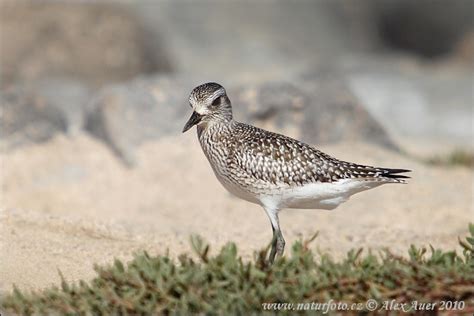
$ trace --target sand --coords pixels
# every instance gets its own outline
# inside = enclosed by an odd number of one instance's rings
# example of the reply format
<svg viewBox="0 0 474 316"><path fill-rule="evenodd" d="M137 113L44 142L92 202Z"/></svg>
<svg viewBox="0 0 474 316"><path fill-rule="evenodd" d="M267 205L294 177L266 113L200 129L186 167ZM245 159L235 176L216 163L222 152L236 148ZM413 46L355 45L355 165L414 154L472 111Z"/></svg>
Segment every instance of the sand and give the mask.
<svg viewBox="0 0 474 316"><path fill-rule="evenodd" d="M23 289L40 289L60 282L59 269L68 281L94 278L93 263L110 264L114 258L129 260L134 252L145 250L154 255L168 252L172 257L184 252L191 253L189 234L199 234L210 243L214 252L227 242L235 240L244 259L251 259L254 252L266 246L271 238L270 224L262 208L233 197L223 189L216 179L192 132L147 143L141 146L137 153L139 164L134 170L125 168L102 143L84 134L71 138L59 136L43 144L32 145L1 154L2 188L0 222L1 230L0 293L10 292L14 284ZM361 247L376 250L388 247L395 253L403 254L410 245L431 245L444 249L459 249L457 239L467 234L468 221L473 222L473 171L462 167L436 167L425 165L413 159L369 145L359 143L325 146L319 148L341 159L367 164L413 169L413 179L407 185L387 185L353 196L351 200L332 211L314 210L286 210L281 213L280 218L289 254L291 245L297 239L310 237L315 231L320 231L319 237L311 245L312 249L329 252L334 258L341 258L349 249Z"/></svg>

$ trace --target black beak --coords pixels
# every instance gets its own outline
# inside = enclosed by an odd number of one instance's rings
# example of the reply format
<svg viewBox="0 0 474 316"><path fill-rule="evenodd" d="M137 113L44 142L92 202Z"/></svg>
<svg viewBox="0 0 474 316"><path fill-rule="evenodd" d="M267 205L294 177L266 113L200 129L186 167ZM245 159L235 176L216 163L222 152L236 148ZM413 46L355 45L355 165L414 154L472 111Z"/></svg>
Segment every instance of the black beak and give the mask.
<svg viewBox="0 0 474 316"><path fill-rule="evenodd" d="M182 132L184 133L192 127L200 122L202 118L202 115L194 111L189 119L185 125Z"/></svg>

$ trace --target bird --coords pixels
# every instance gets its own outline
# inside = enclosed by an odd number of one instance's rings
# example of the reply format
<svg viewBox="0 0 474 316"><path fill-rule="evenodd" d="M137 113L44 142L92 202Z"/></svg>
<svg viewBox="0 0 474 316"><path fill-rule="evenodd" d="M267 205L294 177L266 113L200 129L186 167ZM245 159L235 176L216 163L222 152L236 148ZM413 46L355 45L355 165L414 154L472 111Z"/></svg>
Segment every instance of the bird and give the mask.
<svg viewBox="0 0 474 316"><path fill-rule="evenodd" d="M276 257L282 257L286 245L280 226L278 213L283 209L287 208L332 210L349 199L351 195L389 183L405 183L410 177L402 174L412 170L375 167L339 160L307 144L287 136L266 130L234 120L231 102L223 86L213 81L196 86L189 95L189 104L193 111L182 131L184 133L196 125L198 139L205 155L215 175L224 188L237 197L263 207L271 223L273 235L268 261L273 264Z"/></svg>

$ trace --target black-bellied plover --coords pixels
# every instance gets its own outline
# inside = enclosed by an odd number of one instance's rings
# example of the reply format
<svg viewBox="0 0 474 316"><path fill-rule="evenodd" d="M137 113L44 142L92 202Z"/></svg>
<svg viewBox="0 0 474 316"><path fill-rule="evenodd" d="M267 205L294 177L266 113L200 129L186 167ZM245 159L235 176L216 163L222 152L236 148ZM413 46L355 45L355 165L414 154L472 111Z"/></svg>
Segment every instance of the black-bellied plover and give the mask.
<svg viewBox="0 0 474 316"><path fill-rule="evenodd" d="M285 243L279 224L278 213L283 208L322 209L331 210L347 200L353 194L387 183L405 183L406 176L400 174L411 170L372 167L338 160L306 144L292 138L238 122L233 119L231 103L224 88L219 84L210 82L200 85L191 92L189 99L193 112L183 129L183 133L197 124L197 134L202 148L217 178L228 191L240 198L262 206L270 219L273 232L273 240L269 260L273 263L275 255L282 256Z"/></svg>

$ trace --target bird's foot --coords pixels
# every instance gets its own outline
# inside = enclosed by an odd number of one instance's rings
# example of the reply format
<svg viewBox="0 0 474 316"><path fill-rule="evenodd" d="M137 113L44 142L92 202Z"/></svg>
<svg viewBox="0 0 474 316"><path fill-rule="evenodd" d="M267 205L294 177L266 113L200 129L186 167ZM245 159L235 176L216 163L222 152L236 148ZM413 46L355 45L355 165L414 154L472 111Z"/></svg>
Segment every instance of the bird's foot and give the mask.
<svg viewBox="0 0 474 316"><path fill-rule="evenodd" d="M280 257L283 255L285 246L285 241L281 233L277 233L276 235L275 233L272 241L272 245L270 254L269 259L270 264L274 264L275 257Z"/></svg>

